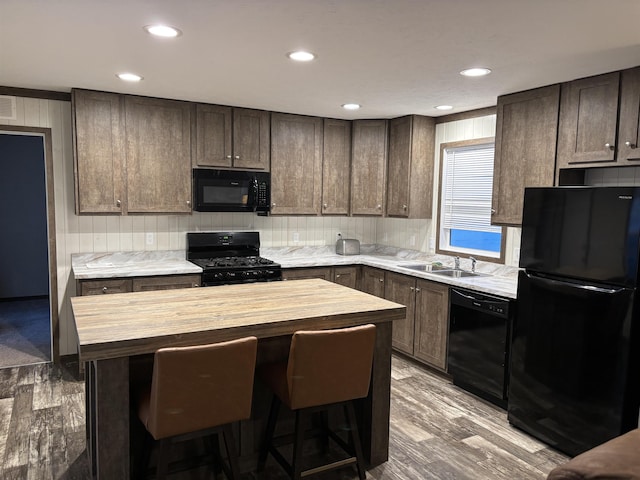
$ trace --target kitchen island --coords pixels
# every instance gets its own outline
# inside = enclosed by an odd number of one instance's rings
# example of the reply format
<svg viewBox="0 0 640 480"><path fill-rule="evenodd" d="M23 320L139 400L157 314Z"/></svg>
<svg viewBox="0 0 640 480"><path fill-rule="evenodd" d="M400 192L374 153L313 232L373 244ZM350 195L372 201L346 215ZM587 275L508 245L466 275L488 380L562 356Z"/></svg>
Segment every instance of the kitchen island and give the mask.
<svg viewBox="0 0 640 480"><path fill-rule="evenodd" d="M259 340L258 363L277 359L288 352L285 344L296 330L339 328L372 323L378 325L370 392L361 405L363 451L371 467L387 461L388 453L392 321L406 316L404 306L323 280L315 279L283 282L233 285L205 288L142 292L72 298L71 302L77 334L80 362L86 364L87 432L87 448L94 475L99 479L131 479L130 402L130 376L135 360L164 347L211 343L255 335ZM240 428L240 454L248 458L255 455L263 422L263 416L255 413L266 411L254 394L253 418Z"/></svg>

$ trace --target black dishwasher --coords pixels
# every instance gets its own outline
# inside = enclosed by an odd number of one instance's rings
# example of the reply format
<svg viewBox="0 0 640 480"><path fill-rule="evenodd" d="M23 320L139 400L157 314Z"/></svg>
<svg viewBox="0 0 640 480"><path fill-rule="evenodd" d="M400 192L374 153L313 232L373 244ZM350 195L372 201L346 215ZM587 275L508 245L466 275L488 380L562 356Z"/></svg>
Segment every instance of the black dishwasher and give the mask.
<svg viewBox="0 0 640 480"><path fill-rule="evenodd" d="M452 376L454 384L503 408L507 406L507 389L509 350L509 338L511 326L511 313L513 300L452 287L450 291L450 315L448 361L448 371Z"/></svg>

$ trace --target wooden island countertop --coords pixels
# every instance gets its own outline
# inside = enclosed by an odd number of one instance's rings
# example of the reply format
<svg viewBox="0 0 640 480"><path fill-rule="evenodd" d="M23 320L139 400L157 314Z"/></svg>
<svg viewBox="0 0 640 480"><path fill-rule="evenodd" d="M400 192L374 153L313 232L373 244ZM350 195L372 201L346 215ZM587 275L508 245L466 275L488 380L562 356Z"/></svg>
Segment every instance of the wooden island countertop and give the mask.
<svg viewBox="0 0 640 480"><path fill-rule="evenodd" d="M139 292L89 296L70 298L78 339L80 363L85 366L87 433L87 452L94 478L127 480L135 477L131 470L138 442L129 437L135 426L130 419L130 377L137 360L163 347L212 343L254 335L266 351L290 337L297 330L339 328L374 323L377 327L370 392L359 404L363 450L369 466L378 465L388 459L392 333L392 320L403 319L406 313L405 306L320 279L311 279L172 290ZM252 418L240 425L240 456L253 466L265 422L267 401L254 397Z"/></svg>
<svg viewBox="0 0 640 480"><path fill-rule="evenodd" d="M152 353L160 347L224 341L248 335L264 338L290 334L292 330L338 328L367 323L376 323L405 318L404 306L320 279L311 279L172 290L75 297L71 301L79 343L80 362Z"/></svg>

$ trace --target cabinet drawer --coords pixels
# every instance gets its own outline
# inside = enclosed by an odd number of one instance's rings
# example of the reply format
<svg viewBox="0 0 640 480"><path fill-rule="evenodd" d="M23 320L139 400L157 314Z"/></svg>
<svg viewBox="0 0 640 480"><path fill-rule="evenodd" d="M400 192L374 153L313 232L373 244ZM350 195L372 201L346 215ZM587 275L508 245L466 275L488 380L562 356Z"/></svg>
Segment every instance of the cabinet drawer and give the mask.
<svg viewBox="0 0 640 480"><path fill-rule="evenodd" d="M133 291L136 292L143 291L166 290L198 287L201 283L201 276L196 274L194 275L159 276L153 277L141 277L133 279Z"/></svg>
<svg viewBox="0 0 640 480"><path fill-rule="evenodd" d="M89 280L80 282L80 296L105 294L124 293L132 291L132 279L106 279L104 280Z"/></svg>

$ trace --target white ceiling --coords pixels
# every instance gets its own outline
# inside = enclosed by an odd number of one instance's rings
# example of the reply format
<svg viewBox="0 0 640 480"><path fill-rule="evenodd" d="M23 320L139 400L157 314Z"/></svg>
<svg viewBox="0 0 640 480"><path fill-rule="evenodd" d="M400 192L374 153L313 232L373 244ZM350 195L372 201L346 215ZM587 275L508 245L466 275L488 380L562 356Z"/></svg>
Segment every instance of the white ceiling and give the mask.
<svg viewBox="0 0 640 480"><path fill-rule="evenodd" d="M495 105L498 95L640 65L640 0L111 0L0 0L0 86L63 91L76 87L339 118L389 118L413 113L434 116ZM141 27L159 21L181 28L183 35L173 40L152 38ZM303 48L319 55L313 63L298 64L285 57L286 52ZM488 66L494 72L486 78L463 78L458 71L473 66ZM115 77L116 72L133 71L145 77L138 85L125 83ZM346 112L339 106L350 101L364 105L358 112ZM454 104L455 110L443 113L432 108L440 104Z"/></svg>

